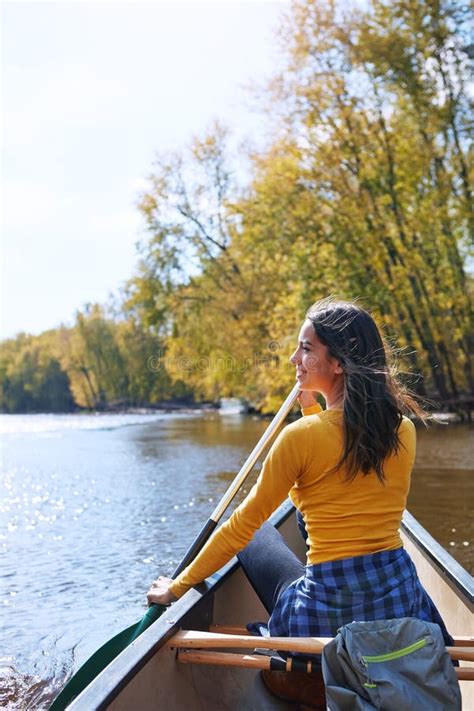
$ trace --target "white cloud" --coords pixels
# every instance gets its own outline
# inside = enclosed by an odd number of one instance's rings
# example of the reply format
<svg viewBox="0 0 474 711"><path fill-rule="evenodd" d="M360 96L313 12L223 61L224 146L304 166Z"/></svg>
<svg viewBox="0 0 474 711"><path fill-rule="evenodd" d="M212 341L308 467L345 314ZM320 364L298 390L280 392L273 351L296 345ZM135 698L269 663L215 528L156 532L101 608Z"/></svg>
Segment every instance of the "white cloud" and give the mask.
<svg viewBox="0 0 474 711"><path fill-rule="evenodd" d="M111 233L116 232L130 234L133 236L137 234L142 224L140 213L136 210L129 210L117 211L112 213L98 214L91 216L87 223L87 229L94 233L99 234L103 232Z"/></svg>
<svg viewBox="0 0 474 711"><path fill-rule="evenodd" d="M4 230L16 230L20 228L27 228L36 227L55 220L61 213L72 210L77 201L76 197L62 195L45 184L31 181L6 181L3 185L2 195L3 211L2 223Z"/></svg>
<svg viewBox="0 0 474 711"><path fill-rule="evenodd" d="M110 114L112 118L116 106L127 96L127 88L119 79L98 75L91 66L80 64L67 64L39 74L25 71L21 66L5 66L4 71L4 148L10 147L30 145L46 133L59 130L62 134L69 124L93 125L99 120Z"/></svg>

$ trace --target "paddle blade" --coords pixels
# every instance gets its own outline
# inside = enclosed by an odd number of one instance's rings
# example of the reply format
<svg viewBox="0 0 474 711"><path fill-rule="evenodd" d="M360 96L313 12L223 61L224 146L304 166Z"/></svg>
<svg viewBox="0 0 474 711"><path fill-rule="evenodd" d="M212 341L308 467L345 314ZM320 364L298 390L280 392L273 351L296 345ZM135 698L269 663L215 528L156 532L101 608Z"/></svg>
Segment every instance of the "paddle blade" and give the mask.
<svg viewBox="0 0 474 711"><path fill-rule="evenodd" d="M63 711L105 668L111 662L164 612L166 608L160 605L152 605L141 620L122 631L107 642L90 657L69 680L50 707L48 711Z"/></svg>
<svg viewBox="0 0 474 711"><path fill-rule="evenodd" d="M146 613L143 617L141 621L136 624L131 638L130 642L134 641L143 632L154 622L160 617L167 608L164 606L156 604L151 604Z"/></svg>

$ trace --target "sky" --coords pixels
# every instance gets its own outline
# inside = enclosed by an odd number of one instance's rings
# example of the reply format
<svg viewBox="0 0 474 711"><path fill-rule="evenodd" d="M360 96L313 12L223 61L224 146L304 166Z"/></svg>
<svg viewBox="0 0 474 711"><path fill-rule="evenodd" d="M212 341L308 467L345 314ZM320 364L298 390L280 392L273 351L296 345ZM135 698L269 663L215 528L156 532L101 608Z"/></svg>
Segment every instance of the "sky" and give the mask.
<svg viewBox="0 0 474 711"><path fill-rule="evenodd" d="M235 140L265 138L265 116L256 110L248 85L255 82L262 84L274 74L281 58L275 36L282 14L290 7L287 1L147 2L34 2L2 1L2 213L0 338L9 338L20 332L36 334L64 323L72 326L76 310L88 302L105 303L133 273L137 261L136 242L144 236L143 224L135 203L144 188L156 153L185 149L194 135L201 135L217 118L232 128Z"/></svg>

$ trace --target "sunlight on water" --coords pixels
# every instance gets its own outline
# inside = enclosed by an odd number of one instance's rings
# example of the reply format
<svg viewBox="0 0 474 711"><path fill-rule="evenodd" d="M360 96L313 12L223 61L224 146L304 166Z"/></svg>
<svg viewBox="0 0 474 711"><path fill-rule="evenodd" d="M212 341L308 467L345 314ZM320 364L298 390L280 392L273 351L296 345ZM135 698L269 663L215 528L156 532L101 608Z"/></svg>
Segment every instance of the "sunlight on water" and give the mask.
<svg viewBox="0 0 474 711"><path fill-rule="evenodd" d="M147 422L157 421L169 418L170 414L158 413L144 415L140 414L119 414L95 413L93 414L66 414L62 415L50 414L12 415L0 414L0 434L45 433L52 433L73 430L88 430L109 429L131 425L142 424L145 417ZM193 413L173 414L173 417L190 417Z"/></svg>

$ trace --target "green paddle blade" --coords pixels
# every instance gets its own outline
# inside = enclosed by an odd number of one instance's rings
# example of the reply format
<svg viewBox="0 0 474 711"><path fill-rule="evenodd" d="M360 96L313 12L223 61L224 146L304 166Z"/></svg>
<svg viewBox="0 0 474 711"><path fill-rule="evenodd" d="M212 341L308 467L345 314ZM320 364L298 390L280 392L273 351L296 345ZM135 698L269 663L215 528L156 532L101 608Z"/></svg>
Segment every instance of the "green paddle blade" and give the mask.
<svg viewBox="0 0 474 711"><path fill-rule="evenodd" d="M165 611L166 607L152 604L142 619L119 633L107 642L90 657L71 678L50 706L49 711L64 711L74 698L80 694L112 660L153 623Z"/></svg>

